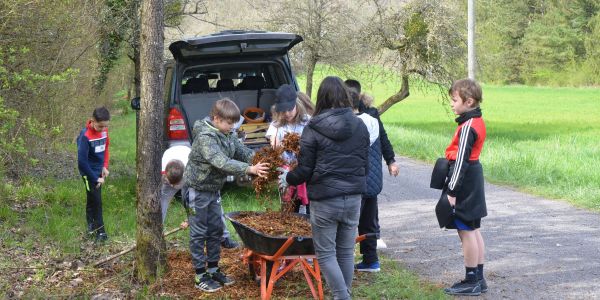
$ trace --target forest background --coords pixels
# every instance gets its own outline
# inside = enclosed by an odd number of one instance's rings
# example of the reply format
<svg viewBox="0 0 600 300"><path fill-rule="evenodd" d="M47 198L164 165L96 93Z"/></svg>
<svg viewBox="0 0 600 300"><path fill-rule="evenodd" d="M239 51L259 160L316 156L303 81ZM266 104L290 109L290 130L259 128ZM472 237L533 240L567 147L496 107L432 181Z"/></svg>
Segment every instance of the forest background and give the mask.
<svg viewBox="0 0 600 300"><path fill-rule="evenodd" d="M138 52L138 19L139 0L67 1L36 1L14 0L0 3L0 183L0 198L10 197L14 192L6 192L6 186L27 177L48 176L69 177L73 175L71 166L72 154L61 145L72 143L93 107L106 104L112 111L128 112L128 100L137 94L135 57ZM435 19L445 19L457 38L449 43L454 52L444 61L439 61L453 78L465 77L466 43L466 1L303 1L309 5L325 5L337 9L341 14L329 16L329 30L351 42L332 39L321 45L325 50L311 52L312 40L332 37L326 32L316 37L291 24L291 16L310 17L301 15L303 8L291 1L211 1L167 0L165 21L167 44L182 37L206 34L229 29L262 29L305 33L305 42L291 53L297 75L312 73L317 63L362 72L366 71L354 67L375 63L391 75L411 62L387 59L382 42L372 39L376 31L388 30L392 34L409 36L411 29L435 32L436 28L419 28L420 22L394 24L397 28L374 27L376 16L381 17L382 8L397 12L416 2L421 2L421 7L430 6ZM483 83L504 85L567 86L571 87L598 86L600 81L600 1L596 0L477 0L477 77ZM399 13L389 13L388 18L399 17Z"/></svg>

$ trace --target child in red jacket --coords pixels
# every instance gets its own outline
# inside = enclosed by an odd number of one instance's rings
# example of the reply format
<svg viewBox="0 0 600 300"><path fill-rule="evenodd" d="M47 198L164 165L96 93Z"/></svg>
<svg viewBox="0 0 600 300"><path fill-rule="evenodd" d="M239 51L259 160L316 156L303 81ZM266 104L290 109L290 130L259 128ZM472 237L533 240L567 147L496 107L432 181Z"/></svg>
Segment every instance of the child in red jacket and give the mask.
<svg viewBox="0 0 600 300"><path fill-rule="evenodd" d="M95 236L96 240L102 242L108 239L105 229L103 220L102 209L101 188L105 180L109 173L108 169L109 157L109 146L108 127L110 119L110 112L104 107L98 107L93 112L92 119L87 122L86 127L81 131L77 140L78 150L78 168L85 185L87 198L86 211L86 216L88 227L88 235Z"/></svg>
<svg viewBox="0 0 600 300"><path fill-rule="evenodd" d="M465 279L444 290L447 294L456 295L478 295L487 291L487 284L483 276L484 250L484 244L480 229L481 218L487 215L485 199L483 170L479 160L486 136L486 130L480 107L482 99L482 90L478 83L470 79L462 79L454 82L449 90L452 110L457 115L456 122L459 124L450 144L446 150L445 155L450 164L446 185L443 191L455 212L454 218L445 228L457 229L462 245L464 260L466 271Z"/></svg>

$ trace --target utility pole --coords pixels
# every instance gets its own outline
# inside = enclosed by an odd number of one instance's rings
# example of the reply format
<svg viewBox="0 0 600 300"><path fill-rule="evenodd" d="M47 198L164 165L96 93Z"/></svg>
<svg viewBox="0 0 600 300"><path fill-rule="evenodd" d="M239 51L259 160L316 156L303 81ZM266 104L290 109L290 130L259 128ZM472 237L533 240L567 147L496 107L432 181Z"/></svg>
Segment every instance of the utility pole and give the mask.
<svg viewBox="0 0 600 300"><path fill-rule="evenodd" d="M468 0L468 78L474 80L475 80L475 0Z"/></svg>

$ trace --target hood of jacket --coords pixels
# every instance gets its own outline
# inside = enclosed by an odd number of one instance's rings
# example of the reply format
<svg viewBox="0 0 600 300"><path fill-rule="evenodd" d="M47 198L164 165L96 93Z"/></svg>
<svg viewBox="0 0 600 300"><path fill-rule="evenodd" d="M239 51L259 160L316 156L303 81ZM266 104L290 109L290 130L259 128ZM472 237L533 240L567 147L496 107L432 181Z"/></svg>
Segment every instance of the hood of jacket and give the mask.
<svg viewBox="0 0 600 300"><path fill-rule="evenodd" d="M350 108L335 108L333 109L328 109L317 115L312 118L309 124L310 127L321 134L333 140L343 141L351 137L358 122L363 122L358 118L356 117Z"/></svg>

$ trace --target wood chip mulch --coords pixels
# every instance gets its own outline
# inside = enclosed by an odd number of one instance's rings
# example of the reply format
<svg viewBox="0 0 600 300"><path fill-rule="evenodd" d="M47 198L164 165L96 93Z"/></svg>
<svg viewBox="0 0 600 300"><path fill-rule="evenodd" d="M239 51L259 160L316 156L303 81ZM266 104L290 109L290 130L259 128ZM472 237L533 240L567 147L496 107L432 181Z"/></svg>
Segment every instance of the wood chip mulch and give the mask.
<svg viewBox="0 0 600 300"><path fill-rule="evenodd" d="M242 264L241 256L242 254L242 248L235 249L222 249L221 255L220 268L229 276L235 280L234 284L214 293L207 293L195 288L193 283L194 277L194 269L189 251L183 250L173 250L169 252L167 260L168 270L161 280L151 286L151 291L158 296L164 296L187 299L260 299L260 287L257 282L252 279L249 273L247 266ZM272 299L308 299L312 298L309 288L300 269L294 269L277 282L273 292Z"/></svg>
<svg viewBox="0 0 600 300"><path fill-rule="evenodd" d="M271 211L266 212L244 212L235 217L235 220L262 233L265 233L274 237L287 237L291 236L308 237L312 237L311 226L308 218L302 217L294 214Z"/></svg>

